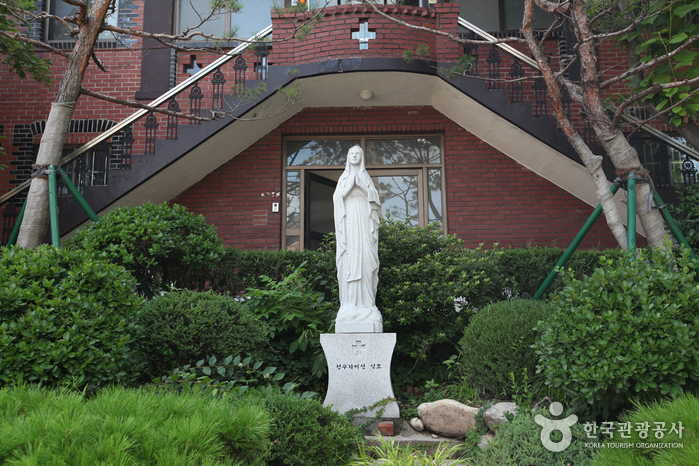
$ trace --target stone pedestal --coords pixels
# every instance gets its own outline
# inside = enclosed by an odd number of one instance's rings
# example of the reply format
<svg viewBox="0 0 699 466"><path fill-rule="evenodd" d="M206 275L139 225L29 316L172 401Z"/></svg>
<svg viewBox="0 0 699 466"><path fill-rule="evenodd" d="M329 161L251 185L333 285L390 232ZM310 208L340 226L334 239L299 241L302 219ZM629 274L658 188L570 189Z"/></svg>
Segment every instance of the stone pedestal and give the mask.
<svg viewBox="0 0 699 466"><path fill-rule="evenodd" d="M382 322L336 322L335 327L335 333L353 333L357 334L372 333L383 333L383 327Z"/></svg>
<svg viewBox="0 0 699 466"><path fill-rule="evenodd" d="M320 339L328 364L329 384L324 406L331 406L334 411L341 413L370 406L384 398L394 398L390 375L390 365L396 342L396 333L337 333L335 334L321 334ZM400 418L397 402L391 401L385 407L381 418ZM375 417L376 409L356 415L356 417Z"/></svg>

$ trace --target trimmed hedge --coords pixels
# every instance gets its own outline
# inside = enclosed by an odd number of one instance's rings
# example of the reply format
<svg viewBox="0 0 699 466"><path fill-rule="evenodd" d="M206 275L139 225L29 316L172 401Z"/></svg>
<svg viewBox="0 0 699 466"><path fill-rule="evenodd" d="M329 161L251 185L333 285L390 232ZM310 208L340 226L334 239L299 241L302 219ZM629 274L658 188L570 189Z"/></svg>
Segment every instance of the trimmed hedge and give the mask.
<svg viewBox="0 0 699 466"><path fill-rule="evenodd" d="M535 295L541 285L556 265L565 250L555 247L535 247L504 249L499 259L500 267L504 274L514 280L512 291L512 297L530 298ZM612 259L620 259L625 254L621 248L603 250L576 250L563 268L572 270L575 277L580 278L585 275L590 275L599 265L600 256ZM561 290L565 285L560 272L552 283L547 292L546 296L550 296L553 292Z"/></svg>
<svg viewBox="0 0 699 466"><path fill-rule="evenodd" d="M699 263L690 259L688 250L684 248L682 257L674 258L669 252L657 251L650 255L644 251L639 258L630 253L623 259L616 261L609 259L591 275L580 280L568 275L564 277L567 286L552 298L552 314L539 326L540 336L534 346L539 359L539 370L546 374L546 385L564 388L576 401L594 410L607 411L630 407L630 400L649 401L699 388L699 314L699 291L695 271Z"/></svg>
<svg viewBox="0 0 699 466"><path fill-rule="evenodd" d="M345 464L354 451L359 432L347 419L314 399L303 399L271 390L261 392L257 395L274 420L270 435L272 446L267 464L271 466L324 466Z"/></svg>
<svg viewBox="0 0 699 466"><path fill-rule="evenodd" d="M136 321L143 327L144 333L140 343L148 358L152 375L163 375L178 367L194 363L198 360L215 356L221 360L230 355L246 355L257 357L267 342L265 325L236 299L207 292L198 292L186 290L179 292L172 292L151 300L145 304Z"/></svg>
<svg viewBox="0 0 699 466"><path fill-rule="evenodd" d="M514 249L467 249L454 235L445 237L441 229L434 225L422 228L414 228L400 222L382 221L379 244L380 271L377 304L384 317L384 331L400 333L392 368L394 379L419 385L427 380L441 376L433 370L458 351L458 343L473 311L493 302L520 297L528 298L534 295L563 253L562 249L537 247ZM274 282L281 282L305 262L303 275L306 291L318 292L335 310L339 308L335 259L334 240L332 236L319 251L244 251L228 248L215 268L189 273L186 284L188 288L201 289L207 286L218 293L238 295L249 289L268 290L270 285L262 276L270 277ZM618 257L622 250L595 251L581 250L575 253L566 266L577 277L591 273L599 262L599 256ZM552 284L549 293L562 288L563 282L559 276Z"/></svg>
<svg viewBox="0 0 699 466"><path fill-rule="evenodd" d="M100 217L100 221L80 229L70 240L66 242L66 247L91 251L114 263L121 265L130 270L137 279L142 281L154 291L170 289L173 285L177 288L184 287L181 281L191 273L210 269L221 260L222 248L222 241L218 238L214 227L207 224L203 216L188 212L184 206L176 205L146 203L137 207L120 207Z"/></svg>
<svg viewBox="0 0 699 466"><path fill-rule="evenodd" d="M495 397L511 397L513 392L511 372L518 381L526 370L530 383L536 383L537 375L537 357L532 347L539 335L535 328L539 322L546 319L551 307L547 302L518 299L511 301L504 301L490 305L478 312L466 329L460 343L462 352L461 357L461 365L465 379L473 386Z"/></svg>

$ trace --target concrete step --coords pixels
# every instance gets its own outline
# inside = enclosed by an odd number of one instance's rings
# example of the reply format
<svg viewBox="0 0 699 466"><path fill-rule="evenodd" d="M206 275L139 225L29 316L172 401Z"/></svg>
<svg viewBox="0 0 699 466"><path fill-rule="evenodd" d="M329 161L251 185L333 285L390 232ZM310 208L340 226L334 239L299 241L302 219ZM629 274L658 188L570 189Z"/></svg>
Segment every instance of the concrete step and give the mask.
<svg viewBox="0 0 699 466"><path fill-rule="evenodd" d="M394 420L394 428L395 434L392 436L384 436L383 441L393 442L396 445L405 447L409 446L416 447L423 451L429 456L433 455L441 445L448 447L455 445L464 445L464 440L444 437L426 431L420 432L414 430L408 421L403 419ZM367 450L372 447L376 447L381 446L382 437L377 434L373 435L365 435L366 445ZM459 461L456 458L442 463L444 465L458 465L467 464ZM376 422L370 426L366 430L372 432L376 432ZM374 464L382 464L379 460Z"/></svg>

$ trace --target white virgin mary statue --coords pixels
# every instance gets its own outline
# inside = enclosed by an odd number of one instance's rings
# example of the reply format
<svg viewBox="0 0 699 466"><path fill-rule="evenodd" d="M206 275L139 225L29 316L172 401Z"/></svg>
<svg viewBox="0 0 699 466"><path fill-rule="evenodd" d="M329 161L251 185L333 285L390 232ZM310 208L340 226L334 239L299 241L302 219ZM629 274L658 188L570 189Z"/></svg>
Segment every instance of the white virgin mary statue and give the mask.
<svg viewBox="0 0 699 466"><path fill-rule="evenodd" d="M365 167L363 150L358 146L354 146L348 151L346 167L339 180L333 196L335 229L337 242L336 259L338 274L339 297L341 306L336 318L336 333L382 333L382 316L375 304L378 280L379 261L378 256L379 213L381 207L378 193Z"/></svg>

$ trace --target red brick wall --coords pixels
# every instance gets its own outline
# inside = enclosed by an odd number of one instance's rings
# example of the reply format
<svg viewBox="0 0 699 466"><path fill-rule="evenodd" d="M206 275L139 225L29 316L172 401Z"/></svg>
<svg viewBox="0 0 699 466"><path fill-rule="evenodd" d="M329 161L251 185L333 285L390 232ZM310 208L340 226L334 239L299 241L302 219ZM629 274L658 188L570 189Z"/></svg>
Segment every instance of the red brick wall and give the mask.
<svg viewBox="0 0 699 466"><path fill-rule="evenodd" d="M282 190L282 136L305 134L319 136L346 135L435 133L444 135L446 178L446 211L449 233L456 233L471 248L481 243L520 246L533 244L567 246L592 212L591 207L515 162L454 123L431 107L404 107L400 109L388 108L306 109L173 200L206 217L208 222L216 225L219 234L227 244L246 249L279 249L281 242L281 213L271 213L271 203L281 201L275 195ZM583 248L598 247L602 248L615 247L616 243L601 218L582 244Z"/></svg>
<svg viewBox="0 0 699 466"><path fill-rule="evenodd" d="M10 167L0 172L0 193L4 193L14 187L28 177L30 167L33 161L24 160L28 144L39 144L40 135L34 136L33 141L27 126L47 118L66 67L65 59L40 49L35 49L37 55L43 58L50 58L53 62L50 75L53 82L51 88L38 84L29 77L23 80L18 78L8 65L0 63L0 74L3 83L0 89L0 134L8 138L0 141L7 154L0 158L0 162ZM86 89L103 94L133 101L135 92L140 89L141 39L137 39L133 44L133 49L96 49L96 55L106 66L107 72L100 71L93 62L88 66L82 85ZM104 119L118 122L133 113L135 109L84 96L78 100L73 118L77 120ZM97 135L97 133L68 133L66 144L84 144ZM135 0L133 14L141 17L143 10L143 0ZM142 21L133 20L137 25L132 28L137 30L142 28ZM135 126L135 137L140 137ZM22 160L18 160L18 154L22 154ZM30 141L26 141L28 132Z"/></svg>
<svg viewBox="0 0 699 466"><path fill-rule="evenodd" d="M455 61L460 54L458 44L436 39L434 34L401 26L373 12L371 7L364 5L343 5L325 8L325 16L315 25L311 34L301 40L293 38L298 28L311 18L312 13L272 13L275 41L287 39L274 45L270 61L278 65L299 64L319 61L341 57L402 57L405 50L415 50L420 43L430 47L428 59L443 61ZM413 7L389 5L377 7L409 24L431 28L442 27L453 33L457 33L458 4L436 4L435 10ZM360 22L368 22L369 32L376 32L376 38L369 41L367 49L359 50L359 41L352 38L352 32L358 31Z"/></svg>

